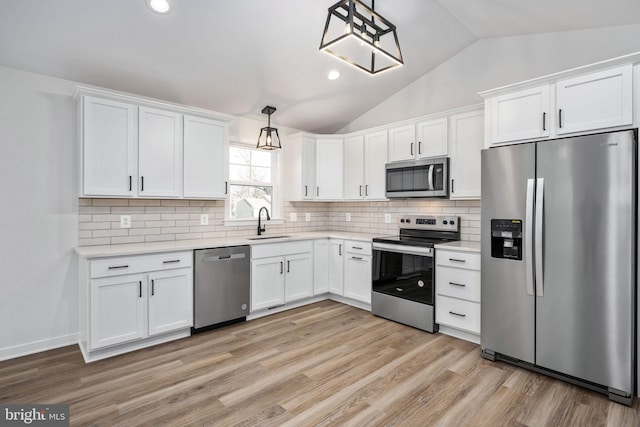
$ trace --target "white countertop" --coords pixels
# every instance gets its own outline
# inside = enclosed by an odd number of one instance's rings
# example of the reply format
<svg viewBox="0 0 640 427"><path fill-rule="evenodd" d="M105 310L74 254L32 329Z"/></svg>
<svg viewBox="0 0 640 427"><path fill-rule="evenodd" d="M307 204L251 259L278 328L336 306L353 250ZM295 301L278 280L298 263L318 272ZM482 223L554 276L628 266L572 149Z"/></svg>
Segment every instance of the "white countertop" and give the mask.
<svg viewBox="0 0 640 427"><path fill-rule="evenodd" d="M111 245L87 246L76 247L76 253L81 257L89 259L116 256L149 254L150 253L170 252L209 248L244 245L253 245L315 239L330 238L371 242L373 238L381 236L371 234L335 231L320 231L318 232L284 233L287 237L272 239L250 240L259 236L250 236L204 239L125 244ZM260 237L278 236L278 233L267 233Z"/></svg>
<svg viewBox="0 0 640 427"><path fill-rule="evenodd" d="M437 249L443 249L455 251L480 252L481 250L481 243L476 241L456 241L452 242L433 245Z"/></svg>

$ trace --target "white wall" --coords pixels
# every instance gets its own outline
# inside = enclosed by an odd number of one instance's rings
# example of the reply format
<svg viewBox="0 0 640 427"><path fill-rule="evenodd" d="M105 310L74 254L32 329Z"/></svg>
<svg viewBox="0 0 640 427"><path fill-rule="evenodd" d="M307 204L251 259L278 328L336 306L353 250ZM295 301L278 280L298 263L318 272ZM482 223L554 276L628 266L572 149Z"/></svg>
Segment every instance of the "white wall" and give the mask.
<svg viewBox="0 0 640 427"><path fill-rule="evenodd" d="M77 342L77 266L73 252L77 242L77 167L76 116L75 103L70 97L74 83L50 77L0 67L0 129L2 133L0 144L0 292L0 360L45 349Z"/></svg>
<svg viewBox="0 0 640 427"><path fill-rule="evenodd" d="M358 118L337 133L354 131L483 102L478 92L631 53L640 51L640 25L630 25L586 30L486 39L481 39Z"/></svg>

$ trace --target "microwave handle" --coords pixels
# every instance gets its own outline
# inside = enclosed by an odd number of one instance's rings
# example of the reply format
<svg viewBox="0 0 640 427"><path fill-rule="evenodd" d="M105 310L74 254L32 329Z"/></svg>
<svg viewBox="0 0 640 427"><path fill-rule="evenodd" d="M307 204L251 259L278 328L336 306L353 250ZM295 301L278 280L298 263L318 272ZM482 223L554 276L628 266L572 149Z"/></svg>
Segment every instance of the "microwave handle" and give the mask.
<svg viewBox="0 0 640 427"><path fill-rule="evenodd" d="M435 168L434 165L429 165L428 174L428 190L432 191L433 189L434 191L434 186L433 181L434 181L433 177Z"/></svg>

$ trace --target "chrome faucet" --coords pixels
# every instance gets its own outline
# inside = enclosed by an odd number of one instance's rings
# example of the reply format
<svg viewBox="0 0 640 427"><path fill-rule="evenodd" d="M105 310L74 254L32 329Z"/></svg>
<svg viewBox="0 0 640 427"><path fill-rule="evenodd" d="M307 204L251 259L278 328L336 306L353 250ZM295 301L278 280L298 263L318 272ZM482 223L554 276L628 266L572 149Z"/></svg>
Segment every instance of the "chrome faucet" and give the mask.
<svg viewBox="0 0 640 427"><path fill-rule="evenodd" d="M258 215L258 223L257 234L260 235L264 232L266 231L265 226L261 226L261 216L262 210L265 210L266 214L266 220L270 220L269 210L264 206L260 208Z"/></svg>

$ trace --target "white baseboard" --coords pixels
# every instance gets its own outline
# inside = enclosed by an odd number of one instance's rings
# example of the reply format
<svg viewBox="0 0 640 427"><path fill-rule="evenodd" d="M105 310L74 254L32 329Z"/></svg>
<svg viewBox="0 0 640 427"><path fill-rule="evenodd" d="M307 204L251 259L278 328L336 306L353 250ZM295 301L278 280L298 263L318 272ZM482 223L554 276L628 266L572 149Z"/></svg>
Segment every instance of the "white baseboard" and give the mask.
<svg viewBox="0 0 640 427"><path fill-rule="evenodd" d="M439 332L450 336L472 342L476 344L480 344L480 336L475 334L441 325L439 327Z"/></svg>
<svg viewBox="0 0 640 427"><path fill-rule="evenodd" d="M0 361L2 361L20 357L61 347L78 343L78 333L70 334L69 335L61 336L19 345L0 349Z"/></svg>

